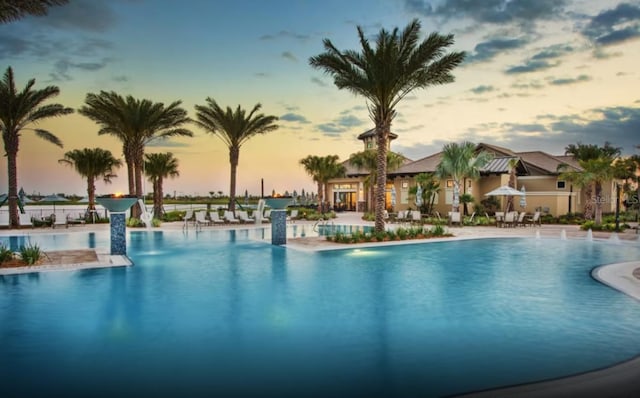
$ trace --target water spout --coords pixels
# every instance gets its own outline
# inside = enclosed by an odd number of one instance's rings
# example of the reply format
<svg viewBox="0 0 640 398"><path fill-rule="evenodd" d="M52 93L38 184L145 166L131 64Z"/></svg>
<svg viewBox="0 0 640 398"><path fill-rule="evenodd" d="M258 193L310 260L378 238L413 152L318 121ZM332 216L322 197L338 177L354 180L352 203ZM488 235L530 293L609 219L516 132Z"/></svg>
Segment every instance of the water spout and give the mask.
<svg viewBox="0 0 640 398"><path fill-rule="evenodd" d="M618 234L616 232L612 232L610 237L609 240L612 243L616 244L620 244L620 240Z"/></svg>
<svg viewBox="0 0 640 398"><path fill-rule="evenodd" d="M560 240L567 240L566 230L564 229L562 229L560 235Z"/></svg>
<svg viewBox="0 0 640 398"><path fill-rule="evenodd" d="M593 234L592 229L588 229L586 237L587 242L588 241L593 241Z"/></svg>

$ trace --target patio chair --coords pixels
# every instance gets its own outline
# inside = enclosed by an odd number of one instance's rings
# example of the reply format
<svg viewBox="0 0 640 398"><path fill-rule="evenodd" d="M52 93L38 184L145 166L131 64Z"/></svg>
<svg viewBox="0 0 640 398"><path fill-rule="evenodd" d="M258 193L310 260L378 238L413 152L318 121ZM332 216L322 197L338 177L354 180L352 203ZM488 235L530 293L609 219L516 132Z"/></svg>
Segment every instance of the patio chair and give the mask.
<svg viewBox="0 0 640 398"><path fill-rule="evenodd" d="M190 220L193 216L194 214L193 210L189 209L190 210L186 210L185 215L183 219L184 223L183 224L183 228L188 228L188 225Z"/></svg>
<svg viewBox="0 0 640 398"><path fill-rule="evenodd" d="M541 213L540 211L536 211L532 216L526 217L525 218L523 224L524 225L526 225L533 226L537 224L539 227L541 224Z"/></svg>
<svg viewBox="0 0 640 398"><path fill-rule="evenodd" d="M516 221L515 222L515 226L524 226L525 224L524 220L526 215L526 212L520 212Z"/></svg>
<svg viewBox="0 0 640 398"><path fill-rule="evenodd" d="M495 212L495 216L496 224L497 227L502 227L505 220L505 213L503 212Z"/></svg>
<svg viewBox="0 0 640 398"><path fill-rule="evenodd" d="M230 223L239 224L240 222L240 220L239 219L235 217L234 213L228 210L225 210L224 213L223 217L224 221Z"/></svg>
<svg viewBox="0 0 640 398"><path fill-rule="evenodd" d="M422 223L422 217L420 212L418 211L411 211L411 220L413 223L420 224Z"/></svg>
<svg viewBox="0 0 640 398"><path fill-rule="evenodd" d="M64 225L67 229L68 227L67 217L62 213L56 212L52 214L51 213L50 219L52 222L51 226L54 228L58 226Z"/></svg>
<svg viewBox="0 0 640 398"><path fill-rule="evenodd" d="M462 226L461 217L461 213L459 212L450 212L449 215L449 226L452 226L453 224L457 224L460 226Z"/></svg>
<svg viewBox="0 0 640 398"><path fill-rule="evenodd" d="M67 226L72 225L85 225L86 221L83 215L82 214L78 214L76 218L70 213L66 215L66 220Z"/></svg>
<svg viewBox="0 0 640 398"><path fill-rule="evenodd" d="M501 224L505 227L513 227L516 225L517 219L517 212L514 212L510 211L505 214L503 223Z"/></svg>

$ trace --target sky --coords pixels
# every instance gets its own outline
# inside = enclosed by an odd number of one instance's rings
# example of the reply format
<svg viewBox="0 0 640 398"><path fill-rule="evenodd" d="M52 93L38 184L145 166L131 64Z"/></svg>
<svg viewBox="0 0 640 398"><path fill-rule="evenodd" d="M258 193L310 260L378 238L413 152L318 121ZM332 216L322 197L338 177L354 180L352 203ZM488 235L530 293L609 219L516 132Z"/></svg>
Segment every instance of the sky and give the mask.
<svg viewBox="0 0 640 398"><path fill-rule="evenodd" d="M454 35L455 44L448 50L466 52L465 62L453 71L455 83L414 91L399 103L392 129L398 136L390 148L414 160L439 152L445 143L468 141L504 146L516 151L539 150L559 155L569 143L604 144L605 140L622 149L624 154L639 153L640 131L640 1L588 0L322 0L250 0L246 1L202 0L71 0L69 5L51 8L49 14L0 25L0 60L1 74L11 65L19 89L33 78L38 89L53 84L61 89L54 101L78 110L88 94L106 90L168 104L179 99L191 117L195 117L194 107L210 97L222 106L251 108L260 102L263 114L278 116L279 130L250 139L241 149L236 193L260 195L263 180L265 194L291 192L315 192L316 186L298 162L307 155L338 155L341 161L364 148L356 136L373 127L364 99L337 88L329 76L309 66L309 58L324 52L323 39L329 39L339 50L358 50L357 25L372 39L382 29L404 28L413 18L421 21L423 37L432 32ZM98 125L77 113L40 123L37 127L47 129L64 141L61 149L25 131L21 138L18 159L18 185L28 193L86 195L86 183L71 167L57 163L68 150L99 147L111 150L115 157L122 157L121 143L111 136L97 136ZM180 195L207 195L211 192L229 193L229 164L227 148L219 138L192 125L193 137L151 143L146 152L172 152L179 162L179 177L165 182L164 193ZM98 194L127 191L126 170L123 166L111 184L97 183ZM0 162L0 190L7 189L6 161Z"/></svg>

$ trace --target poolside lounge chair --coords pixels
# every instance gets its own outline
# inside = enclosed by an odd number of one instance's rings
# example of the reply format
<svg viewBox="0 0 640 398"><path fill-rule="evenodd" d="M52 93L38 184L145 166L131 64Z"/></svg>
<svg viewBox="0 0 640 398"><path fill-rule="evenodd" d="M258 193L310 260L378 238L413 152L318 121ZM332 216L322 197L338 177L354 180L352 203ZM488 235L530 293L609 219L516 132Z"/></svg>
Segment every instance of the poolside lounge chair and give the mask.
<svg viewBox="0 0 640 398"><path fill-rule="evenodd" d="M192 217L193 219L193 210L186 210L185 215L183 219L184 223L183 222L183 227L184 229L188 228L188 225L191 219Z"/></svg>
<svg viewBox="0 0 640 398"><path fill-rule="evenodd" d="M195 222L196 228L198 227L207 226L211 225L210 221L206 219L206 211L197 211L199 212L195 212Z"/></svg>
<svg viewBox="0 0 640 398"><path fill-rule="evenodd" d="M68 213L66 217L66 220L67 226L72 225L85 225L86 221L83 215L79 213L75 218L72 213Z"/></svg>
<svg viewBox="0 0 640 398"><path fill-rule="evenodd" d="M64 225L67 229L68 227L67 217L62 213L56 212L52 214L51 213L50 219L52 222L51 226L54 228L58 226Z"/></svg>
<svg viewBox="0 0 640 398"><path fill-rule="evenodd" d="M215 211L210 212L209 215L210 223L214 225L219 224L224 224L225 220L221 219L217 211L213 210Z"/></svg>
<svg viewBox="0 0 640 398"><path fill-rule="evenodd" d="M526 212L520 212L517 219L515 223L515 226L523 226L525 225L524 221L526 214Z"/></svg>
<svg viewBox="0 0 640 398"><path fill-rule="evenodd" d="M226 221L224 222L233 223L240 223L240 221L239 219L235 217L234 213L228 210L225 210L224 212L223 219Z"/></svg>
<svg viewBox="0 0 640 398"><path fill-rule="evenodd" d="M502 224L503 227L511 227L516 226L517 220L517 212L514 212L510 211L505 214L503 223Z"/></svg>
<svg viewBox="0 0 640 398"><path fill-rule="evenodd" d="M255 221L249 217L247 211L241 210L237 211L236 210L236 215L240 222L245 223L251 223Z"/></svg>

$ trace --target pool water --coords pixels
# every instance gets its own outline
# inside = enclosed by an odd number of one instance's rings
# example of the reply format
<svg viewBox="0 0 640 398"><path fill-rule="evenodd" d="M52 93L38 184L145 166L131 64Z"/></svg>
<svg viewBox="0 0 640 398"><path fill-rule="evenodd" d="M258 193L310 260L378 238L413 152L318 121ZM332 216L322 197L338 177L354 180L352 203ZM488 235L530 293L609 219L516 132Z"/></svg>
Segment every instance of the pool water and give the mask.
<svg viewBox="0 0 640 398"><path fill-rule="evenodd" d="M486 239L310 253L269 245L264 230L209 231L128 233L128 253L135 267L57 272L0 277L0 370L3 397L44 396L152 396L157 397L266 396L289 397L312 396L442 396L569 375L615 364L640 354L640 303L590 278L590 271L594 266L640 258L640 247L596 242L523 239ZM45 250L89 247L108 248L110 239L106 233L33 236L28 239Z"/></svg>

